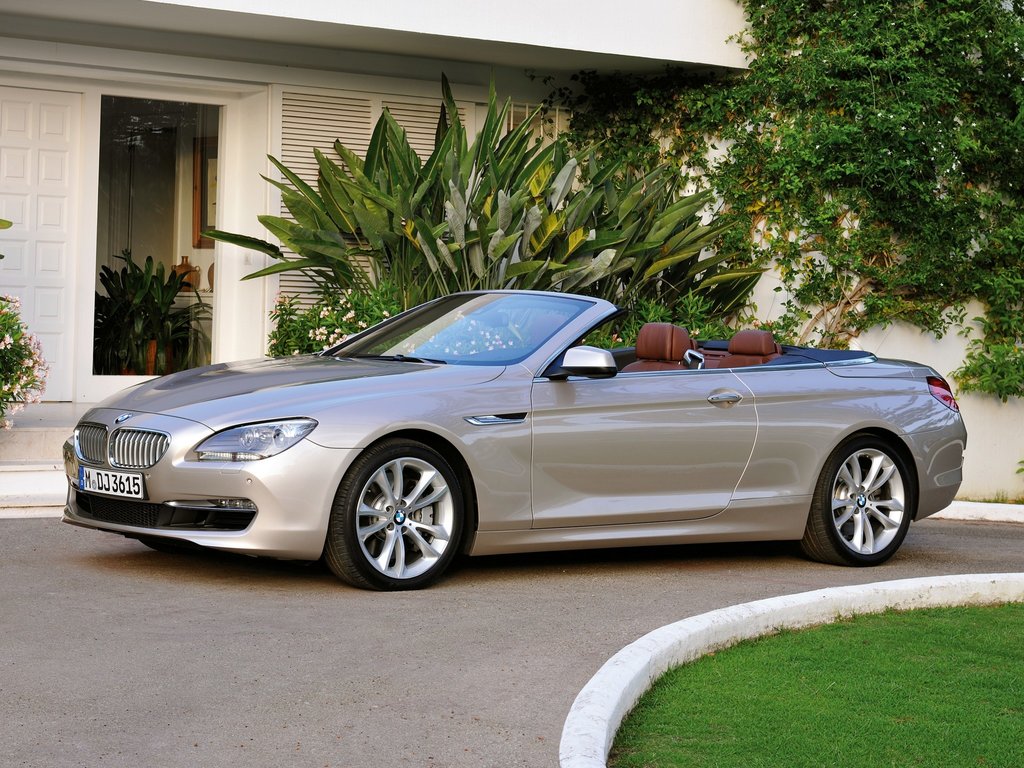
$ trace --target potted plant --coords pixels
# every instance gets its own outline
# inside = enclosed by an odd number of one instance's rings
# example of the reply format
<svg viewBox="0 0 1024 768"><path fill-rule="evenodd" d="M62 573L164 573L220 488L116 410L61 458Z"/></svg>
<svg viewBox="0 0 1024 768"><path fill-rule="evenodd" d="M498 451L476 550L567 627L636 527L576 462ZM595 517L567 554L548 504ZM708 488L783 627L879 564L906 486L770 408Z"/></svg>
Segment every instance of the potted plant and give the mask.
<svg viewBox="0 0 1024 768"><path fill-rule="evenodd" d="M209 347L209 339L200 322L209 318L209 306L201 300L189 307L175 307L174 303L188 275L165 269L163 264L155 262L150 255L142 267L133 260L130 251L126 250L118 258L126 263L117 271L105 265L101 269L99 279L104 292L96 292L94 351L94 371L98 374L115 374L136 373L149 375L173 372L176 359L181 369L197 363Z"/></svg>

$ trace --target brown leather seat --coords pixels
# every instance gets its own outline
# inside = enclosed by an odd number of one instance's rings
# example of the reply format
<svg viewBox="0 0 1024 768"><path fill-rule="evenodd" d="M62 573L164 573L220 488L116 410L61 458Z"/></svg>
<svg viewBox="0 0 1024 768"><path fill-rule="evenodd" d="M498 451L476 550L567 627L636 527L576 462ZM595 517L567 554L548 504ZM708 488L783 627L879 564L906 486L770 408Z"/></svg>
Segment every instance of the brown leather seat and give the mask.
<svg viewBox="0 0 1024 768"><path fill-rule="evenodd" d="M730 368L764 364L781 355L781 348L775 341L771 333L764 330L747 329L739 331L730 341L727 355L716 363L718 368Z"/></svg>
<svg viewBox="0 0 1024 768"><path fill-rule="evenodd" d="M623 368L621 372L633 372L679 370L684 370L688 367L683 358L687 350L695 349L696 345L685 329L668 323L647 323L641 329L637 337L636 352L637 360Z"/></svg>

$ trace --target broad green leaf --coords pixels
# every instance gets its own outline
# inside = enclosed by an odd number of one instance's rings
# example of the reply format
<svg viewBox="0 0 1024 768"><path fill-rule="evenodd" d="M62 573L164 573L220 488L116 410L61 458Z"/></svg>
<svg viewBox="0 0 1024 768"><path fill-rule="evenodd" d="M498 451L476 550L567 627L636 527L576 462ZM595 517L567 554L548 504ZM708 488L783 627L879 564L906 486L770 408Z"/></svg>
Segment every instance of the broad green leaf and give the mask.
<svg viewBox="0 0 1024 768"><path fill-rule="evenodd" d="M555 210L559 208L571 190L575 177L577 166L577 160L574 158L568 161L560 170L551 186L551 192L548 198L548 205L551 210Z"/></svg>
<svg viewBox="0 0 1024 768"><path fill-rule="evenodd" d="M484 252L478 240L470 243L466 251L466 257L472 271L478 278L482 278L488 273L484 261Z"/></svg>
<svg viewBox="0 0 1024 768"><path fill-rule="evenodd" d="M582 263L569 267L560 277L565 290L579 290L606 276L609 268L615 259L617 253L612 249L607 249L593 258L582 260Z"/></svg>
<svg viewBox="0 0 1024 768"><path fill-rule="evenodd" d="M513 278L535 272L545 266L544 260L532 260L530 261L524 261L516 262L507 266L505 273L506 278Z"/></svg>
<svg viewBox="0 0 1024 768"><path fill-rule="evenodd" d="M319 201L318 193L296 174L289 169L273 156L267 156L271 162L294 187L296 191L304 196L311 202L315 204Z"/></svg>
<svg viewBox="0 0 1024 768"><path fill-rule="evenodd" d="M535 205L528 209L525 215L523 225L523 234L522 239L523 257L527 259L531 258L534 253L531 246L533 235L543 220L544 213L539 206Z"/></svg>
<svg viewBox="0 0 1024 768"><path fill-rule="evenodd" d="M569 234L568 243L567 255L573 254L578 248L589 240L592 235L597 235L591 230L585 230L580 228L573 231Z"/></svg>
<svg viewBox="0 0 1024 768"><path fill-rule="evenodd" d="M505 235L503 230L498 229L492 236L489 242L487 250L487 258L492 261L502 258L508 251L520 238L521 234L517 232L510 235Z"/></svg>
<svg viewBox="0 0 1024 768"><path fill-rule="evenodd" d="M229 233L219 230L208 230L203 232L203 235L212 239L223 242L264 253L275 258L282 258L282 253L279 247L261 239L245 235Z"/></svg>
<svg viewBox="0 0 1024 768"><path fill-rule="evenodd" d="M541 221L539 225L530 237L531 253L538 254L550 244L552 240L561 230L564 216L557 213L548 213Z"/></svg>
<svg viewBox="0 0 1024 768"><path fill-rule="evenodd" d="M709 287L721 284L752 277L759 277L763 274L764 268L748 268L738 269L720 273L712 276L702 281L701 286Z"/></svg>
<svg viewBox="0 0 1024 768"><path fill-rule="evenodd" d="M554 171L553 165L548 161L539 166L529 180L528 189L531 195L537 200L543 199L550 184Z"/></svg>
<svg viewBox="0 0 1024 768"><path fill-rule="evenodd" d="M300 271L304 269L317 267L321 266L320 261L315 259L288 259L286 260L277 262L259 270L243 276L241 280L248 280L289 271Z"/></svg>

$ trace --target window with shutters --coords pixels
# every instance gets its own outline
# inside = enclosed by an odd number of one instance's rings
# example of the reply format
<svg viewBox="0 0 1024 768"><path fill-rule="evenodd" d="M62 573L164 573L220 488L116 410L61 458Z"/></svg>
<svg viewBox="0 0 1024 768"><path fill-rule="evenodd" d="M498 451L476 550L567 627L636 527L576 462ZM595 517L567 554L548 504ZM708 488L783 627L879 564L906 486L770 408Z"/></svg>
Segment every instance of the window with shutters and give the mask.
<svg viewBox="0 0 1024 768"><path fill-rule="evenodd" d="M334 156L334 144L337 139L359 155L365 155L371 137L375 116L375 104L371 96L328 91L285 90L281 94L281 147L279 157L283 164L316 189L318 169L313 150L318 149L329 156ZM285 272L280 274L279 293L297 298L303 305L315 302L316 285L301 272ZM289 213L282 203L280 210L280 216L289 217Z"/></svg>

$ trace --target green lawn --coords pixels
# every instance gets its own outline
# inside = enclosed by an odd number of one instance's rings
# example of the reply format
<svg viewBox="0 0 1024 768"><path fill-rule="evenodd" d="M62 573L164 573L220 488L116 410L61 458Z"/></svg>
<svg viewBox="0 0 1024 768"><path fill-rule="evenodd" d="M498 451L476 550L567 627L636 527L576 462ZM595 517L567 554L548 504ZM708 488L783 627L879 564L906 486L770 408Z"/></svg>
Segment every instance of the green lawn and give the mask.
<svg viewBox="0 0 1024 768"><path fill-rule="evenodd" d="M841 766L845 768L889 766L1001 766L1012 768L1024 767L1024 603L992 607L935 609L864 616L804 631L791 631L746 642L673 670L655 684L623 723L612 750L608 766L619 768L686 766L758 768L762 766Z"/></svg>

